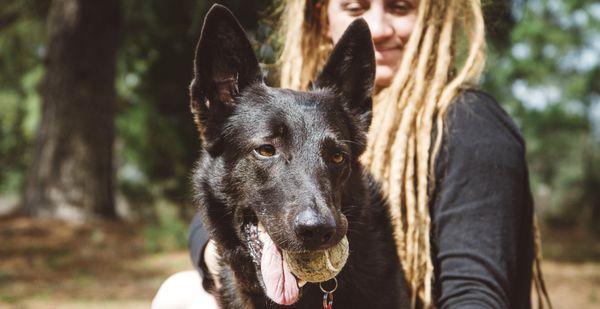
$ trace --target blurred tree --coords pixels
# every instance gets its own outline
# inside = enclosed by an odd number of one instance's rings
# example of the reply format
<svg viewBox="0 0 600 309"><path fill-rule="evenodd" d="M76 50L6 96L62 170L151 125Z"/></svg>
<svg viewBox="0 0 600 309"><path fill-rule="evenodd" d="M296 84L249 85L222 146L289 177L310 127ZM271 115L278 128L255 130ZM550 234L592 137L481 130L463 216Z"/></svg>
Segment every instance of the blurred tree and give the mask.
<svg viewBox="0 0 600 309"><path fill-rule="evenodd" d="M507 47L495 46L490 54L484 88L493 93L519 123L528 145L528 159L537 207L545 221L554 226L572 226L584 220L590 222L594 228L600 220L600 154L600 32L600 5L594 0L529 0L515 2L511 8L516 24L509 37Z"/></svg>
<svg viewBox="0 0 600 309"><path fill-rule="evenodd" d="M114 117L115 91L114 85L117 38L119 23L119 9L117 0L90 1L82 0L54 0L51 5L47 23L48 31L48 42L45 61L45 72L41 86L42 102L42 114L31 165L29 169L24 199L24 209L29 215L59 217L70 220L82 220L93 214L105 217L115 217L114 199L113 166Z"/></svg>

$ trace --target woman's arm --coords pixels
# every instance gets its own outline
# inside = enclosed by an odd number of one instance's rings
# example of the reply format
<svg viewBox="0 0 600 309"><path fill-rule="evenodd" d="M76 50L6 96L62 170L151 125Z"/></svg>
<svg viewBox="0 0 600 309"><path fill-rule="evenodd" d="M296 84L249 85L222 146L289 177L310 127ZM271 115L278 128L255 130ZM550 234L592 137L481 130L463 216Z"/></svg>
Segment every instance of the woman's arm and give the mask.
<svg viewBox="0 0 600 309"><path fill-rule="evenodd" d="M491 97L481 92L467 91L451 108L447 115L443 143L436 162L436 185L431 206L433 257L435 273L434 292L439 308L521 308L530 306L531 262L533 257L532 212L533 208L525 159L525 146L519 131L506 114Z"/></svg>

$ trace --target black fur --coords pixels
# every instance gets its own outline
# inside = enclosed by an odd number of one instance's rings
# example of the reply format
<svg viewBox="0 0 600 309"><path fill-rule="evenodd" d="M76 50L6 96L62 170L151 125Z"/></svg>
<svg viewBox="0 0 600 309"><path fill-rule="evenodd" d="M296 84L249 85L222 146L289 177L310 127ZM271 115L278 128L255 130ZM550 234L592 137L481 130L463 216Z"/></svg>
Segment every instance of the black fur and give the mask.
<svg viewBox="0 0 600 309"><path fill-rule="evenodd" d="M371 39L367 24L361 19L353 22L337 45L310 92L301 92L269 87L264 84L256 58L241 26L226 8L215 4L207 14L196 53L194 79L190 87L191 105L203 144L193 179L196 195L196 204L221 256L223 270L220 275L221 288L216 292L211 278L206 278L204 284L217 298L221 306L227 308L275 308L280 307L265 296L260 272L250 257L241 226L248 221L261 221L278 248L295 251L321 249L332 246L347 234L350 246L350 255L346 265L338 276L339 288L334 294L334 307L339 308L407 308L407 289L392 236L392 230L387 209L377 187L360 165L358 158L365 148L367 131L371 116L371 94L373 86L375 65ZM318 209L318 215L334 219L336 229L332 239L316 248L300 239L293 230L294 220L299 212L307 208ZM309 283L302 288L299 301L289 307L300 308L320 308L323 294L316 284ZM269 157L261 156L256 150L262 145L272 145L277 153ZM340 153L344 159L342 163L334 163L331 158Z"/></svg>

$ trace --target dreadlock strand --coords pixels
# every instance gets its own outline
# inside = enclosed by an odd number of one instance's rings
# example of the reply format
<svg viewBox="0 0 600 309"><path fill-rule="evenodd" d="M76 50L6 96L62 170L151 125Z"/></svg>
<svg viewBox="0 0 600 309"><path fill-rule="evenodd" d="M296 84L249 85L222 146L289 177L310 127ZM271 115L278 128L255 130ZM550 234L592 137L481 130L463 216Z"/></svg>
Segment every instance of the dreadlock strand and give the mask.
<svg viewBox="0 0 600 309"><path fill-rule="evenodd" d="M407 248L406 257L408 264L406 267L411 275L409 278L409 282L411 289L411 304L414 309L415 306L417 293L420 283L416 275L418 271L416 268L416 250L418 249L418 245L415 240L416 228L415 217L416 219L416 209L409 207L407 209ZM406 179L414 179L414 154L414 150L415 146L413 140L409 139L406 172ZM414 185L413 181L404 181L405 201L407 205L414 205L415 199Z"/></svg>
<svg viewBox="0 0 600 309"><path fill-rule="evenodd" d="M384 192L388 192L389 210L397 217L393 219L394 227L394 236L397 242L398 248L398 255L402 262L403 267L408 271L410 263L407 259L407 246L410 242L407 239L407 232L405 228L411 225L407 222L405 226L403 221L407 221L408 215L407 209L399 206L405 203L404 199L406 194L402 184L404 180L404 167L407 165L406 160L405 151L400 154L396 153L396 155L386 161L378 160L378 163L389 162L382 167L384 170L383 175L384 177L382 182L385 186ZM409 140L401 135L405 133L400 131L395 134L395 139ZM407 215L402 216L402 209ZM414 81L410 81L411 88ZM406 144L404 148L408 148Z"/></svg>
<svg viewBox="0 0 600 309"><path fill-rule="evenodd" d="M305 1L292 1L284 7L282 22L282 31L280 36L285 38L283 51L281 53L279 64L281 75L281 79L280 83L282 87L298 89L300 85L301 76L294 72L300 72L299 68L301 68L304 61L304 55L301 48L302 44L303 36L295 35L290 35L293 33L302 33L304 23L304 19L294 18L294 14L305 11Z"/></svg>
<svg viewBox="0 0 600 309"><path fill-rule="evenodd" d="M543 276L541 264L543 259L542 255L541 246L541 238L539 226L538 221L536 216L534 216L534 250L535 258L533 262L533 268L532 279L535 284L536 288L536 293L538 297L538 308L544 308L544 303L546 303L550 309L552 308L552 304L550 300Z"/></svg>
<svg viewBox="0 0 600 309"><path fill-rule="evenodd" d="M423 83L417 81L426 79L426 67L429 61L428 53L434 39L435 32L432 27L428 27L422 43L425 49L424 53L419 56L416 69L417 75L414 86L406 89L403 95L407 96L406 102L409 102L402 114L399 131L391 148L391 153L400 154L404 154L404 149L411 149L415 147L414 138L414 114L418 112L419 108L414 105L419 103L419 98L423 95L424 91ZM391 196L389 205L392 209L397 208L402 209L402 204L401 197L402 193L400 184L404 183L407 185L404 196L408 198L405 202L408 206L417 202L413 199L414 193L413 182L404 182L405 179L413 179L414 173L413 163L415 159L414 156L404 160L405 156L401 155L397 155L392 158L387 169L390 175L388 179ZM419 238L419 230L416 228L419 217L412 209L407 215L410 221L406 224L410 228L405 232L410 236L409 244L413 244L412 248L408 248L400 254L403 264L414 275L411 277L418 277L418 260L415 259L415 252L419 251L418 243L414 240ZM396 228L395 234L404 234L405 230L400 230ZM404 175L407 166L412 168L406 171L413 176ZM416 284L418 281L413 281L413 289L419 288ZM411 141L414 144L407 146L407 141ZM402 133L406 131L408 135Z"/></svg>
<svg viewBox="0 0 600 309"><path fill-rule="evenodd" d="M402 95L406 96L405 102L409 102L401 116L399 132L407 132L409 127L414 126L414 118L413 114L418 111L418 99L423 95L424 89L424 84L417 81L426 79L425 73L428 60L428 53L434 39L434 29L430 27L426 30L423 42L424 49L424 54L419 57L416 69L417 75L414 86L406 89ZM405 163L402 155L396 155L391 161L388 167L390 174L389 178L390 186L398 187L396 184L402 183L402 176ZM408 136L403 134L397 134L395 139L391 147L390 153L401 154L406 147ZM396 199L391 203L400 206L400 201Z"/></svg>
<svg viewBox="0 0 600 309"><path fill-rule="evenodd" d="M449 9L447 9L441 29L437 29L440 33L436 54L431 57L434 61L435 67L430 91L427 96L425 105L421 113L418 118L419 124L419 129L417 141L418 145L418 176L417 180L418 186L418 211L421 215L421 236L422 252L420 253L422 266L421 272L423 273L422 278L423 286L421 298L425 307L429 307L432 303L433 264L431 260L430 239L430 232L431 220L428 207L429 198L428 194L435 184L433 172L434 167L430 160L431 134L432 130L431 119L434 119L434 114L436 110L436 103L439 97L440 93L448 78L449 70L450 55L447 51L451 48L454 12L453 8L455 1L451 0L448 4Z"/></svg>

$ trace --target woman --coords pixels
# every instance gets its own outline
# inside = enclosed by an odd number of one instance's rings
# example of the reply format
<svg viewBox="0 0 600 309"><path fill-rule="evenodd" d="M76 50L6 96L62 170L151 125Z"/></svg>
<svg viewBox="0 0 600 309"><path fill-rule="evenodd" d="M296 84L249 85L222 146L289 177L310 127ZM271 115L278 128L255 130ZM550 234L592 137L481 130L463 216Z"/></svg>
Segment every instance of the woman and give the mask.
<svg viewBox="0 0 600 309"><path fill-rule="evenodd" d="M284 5L282 35L285 39L280 63L281 87L305 90L323 64L333 45L354 18L361 17L369 23L376 52L376 93L374 99L373 125L370 129L368 150L363 157L363 162L380 182L388 198L398 250L416 307L466 308L526 308L531 306L530 291L532 277L538 292L538 303L543 306L545 293L539 270L539 261L534 240L533 210L524 155L524 143L516 127L494 100L486 94L472 89L477 82L483 68L485 55L484 26L480 0L286 0ZM201 249L206 241L196 218L192 225L190 241L193 261L202 266L204 274L214 271L216 257L210 244L203 254Z"/></svg>

